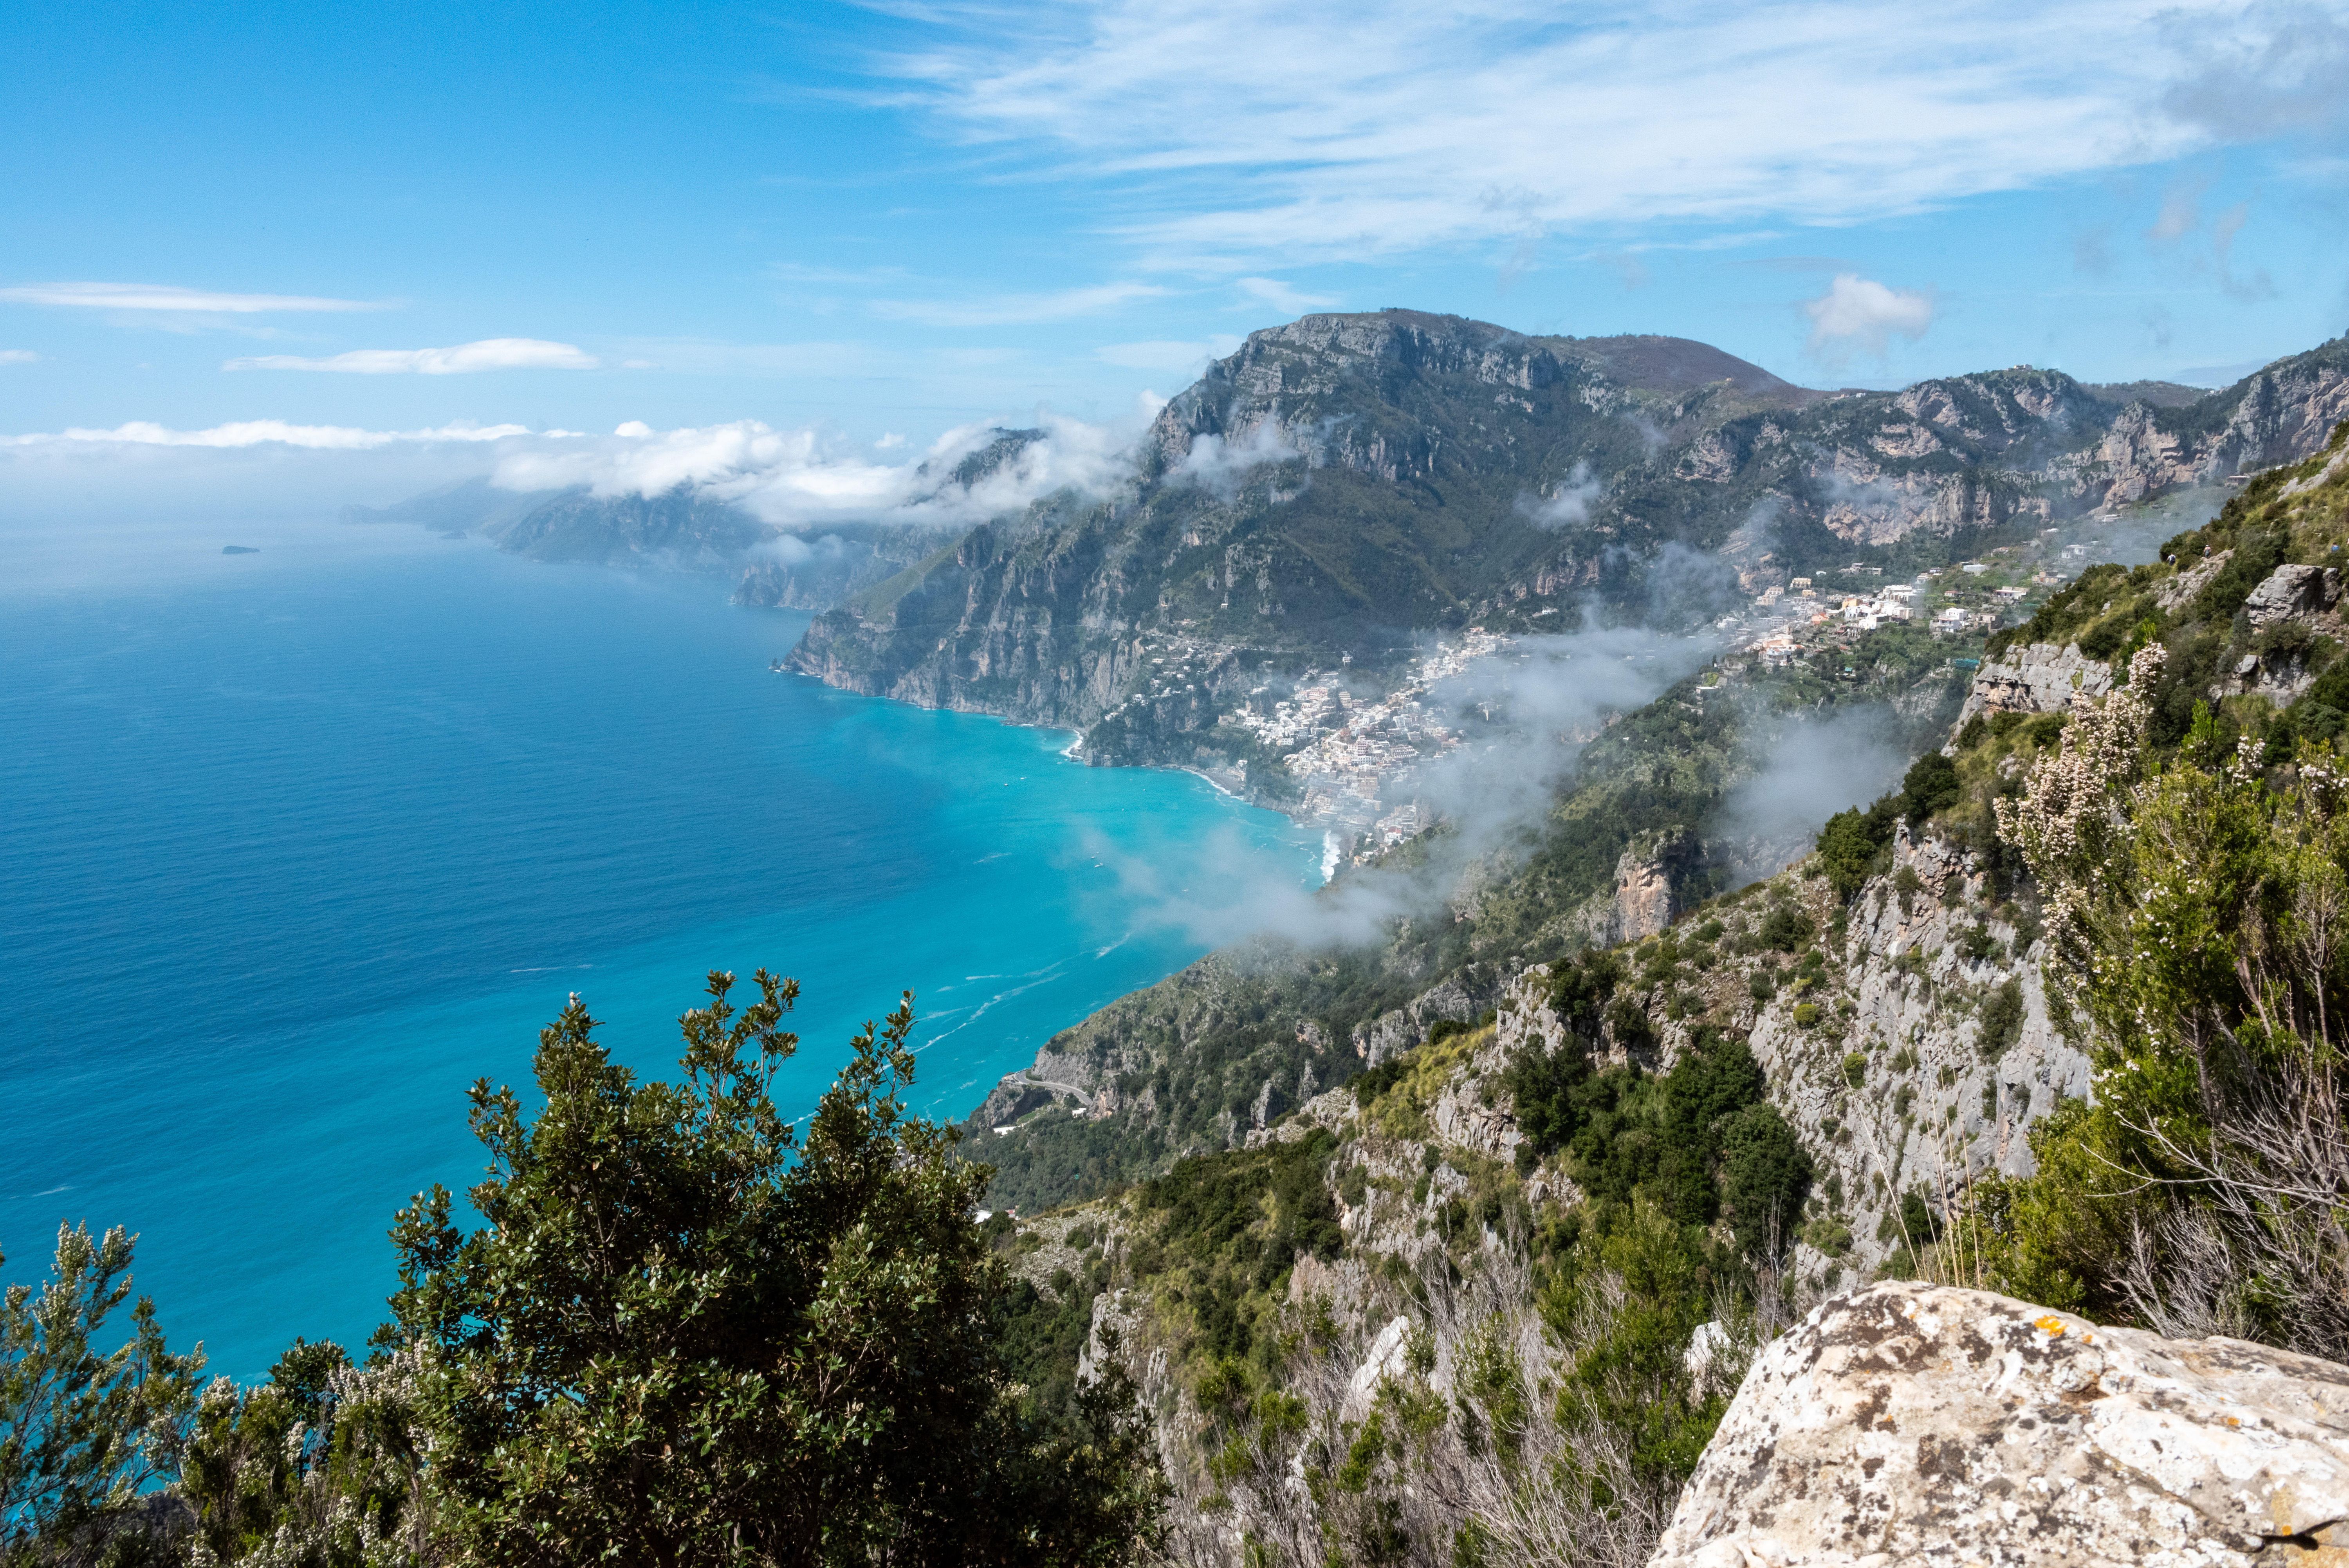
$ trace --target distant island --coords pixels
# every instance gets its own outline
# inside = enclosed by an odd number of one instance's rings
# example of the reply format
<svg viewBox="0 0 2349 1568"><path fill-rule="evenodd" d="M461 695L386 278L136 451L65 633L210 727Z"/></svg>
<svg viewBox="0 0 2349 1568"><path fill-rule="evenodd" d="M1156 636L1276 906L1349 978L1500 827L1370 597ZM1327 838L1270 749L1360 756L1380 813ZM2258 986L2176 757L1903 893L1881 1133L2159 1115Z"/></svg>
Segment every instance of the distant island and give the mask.
<svg viewBox="0 0 2349 1568"><path fill-rule="evenodd" d="M257 547L230 545L223 546L222 554L231 556L261 553Z"/></svg>

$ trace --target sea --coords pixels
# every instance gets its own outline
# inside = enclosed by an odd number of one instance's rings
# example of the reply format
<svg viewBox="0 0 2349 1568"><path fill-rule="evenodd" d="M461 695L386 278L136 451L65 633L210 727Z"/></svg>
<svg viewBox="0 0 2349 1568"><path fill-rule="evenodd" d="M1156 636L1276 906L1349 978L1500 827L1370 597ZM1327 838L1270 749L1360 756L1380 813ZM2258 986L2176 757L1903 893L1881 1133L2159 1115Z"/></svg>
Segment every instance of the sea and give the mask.
<svg viewBox="0 0 2349 1568"><path fill-rule="evenodd" d="M380 1320L396 1275L387 1231L398 1206L435 1181L462 1192L484 1168L466 1119L466 1087L480 1078L526 1087L537 1032L577 992L617 1058L648 1078L674 1072L679 1013L698 1003L708 971L770 969L800 980L799 1052L777 1082L786 1115L803 1116L845 1060L851 1034L911 989L919 1018L915 1109L958 1119L1056 1032L1247 930L1252 907L1321 881L1321 840L1183 773L1081 766L1066 734L849 695L768 667L799 638L806 615L730 607L719 578L531 564L419 530L313 524L143 533L91 567L54 535L0 576L0 1280L37 1282L62 1221L136 1232L135 1280L177 1348L202 1341L213 1373L256 1381L295 1334L359 1346Z"/></svg>

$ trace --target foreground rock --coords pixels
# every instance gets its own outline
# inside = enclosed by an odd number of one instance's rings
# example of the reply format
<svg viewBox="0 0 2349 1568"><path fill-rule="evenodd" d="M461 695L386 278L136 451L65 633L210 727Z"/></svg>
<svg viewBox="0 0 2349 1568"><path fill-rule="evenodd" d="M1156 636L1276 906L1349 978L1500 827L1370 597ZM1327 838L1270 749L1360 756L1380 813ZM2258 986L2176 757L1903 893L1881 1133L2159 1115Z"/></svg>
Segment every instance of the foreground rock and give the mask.
<svg viewBox="0 0 2349 1568"><path fill-rule="evenodd" d="M1982 1292L1893 1282L1831 1301L1761 1355L1707 1450L1649 1568L1755 1568L1766 1564L2349 1564L2349 1367L2226 1339L2184 1341L2116 1329Z"/></svg>

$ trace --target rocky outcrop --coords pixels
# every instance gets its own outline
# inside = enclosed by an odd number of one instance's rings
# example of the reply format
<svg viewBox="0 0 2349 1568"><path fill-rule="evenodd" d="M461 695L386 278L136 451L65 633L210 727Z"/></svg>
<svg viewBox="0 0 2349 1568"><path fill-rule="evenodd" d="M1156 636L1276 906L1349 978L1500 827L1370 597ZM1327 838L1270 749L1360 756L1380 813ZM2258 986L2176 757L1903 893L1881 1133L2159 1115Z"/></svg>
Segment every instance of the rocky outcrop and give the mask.
<svg viewBox="0 0 2349 1568"><path fill-rule="evenodd" d="M2084 656L2077 646L2036 643L2008 650L2002 658L1984 661L1974 678L1959 717L1961 723L1979 712L2049 713L2067 711L2075 700L2096 700L2111 690L2112 677L2107 662Z"/></svg>
<svg viewBox="0 0 2349 1568"><path fill-rule="evenodd" d="M2175 1565L2178 1567L2349 1562L2349 1368L2232 1340L2174 1341L1971 1290L1901 1282L1828 1301L1760 1354L1706 1449L1649 1568L1776 1568L1782 1564Z"/></svg>
<svg viewBox="0 0 2349 1568"><path fill-rule="evenodd" d="M1579 941L1601 947L1639 940L1667 929L1683 908L1682 891L1692 867L1701 859L1703 847L1687 834L1645 835L1626 848L1618 858L1611 889L1590 898L1569 918L1569 928Z"/></svg>
<svg viewBox="0 0 2349 1568"><path fill-rule="evenodd" d="M2342 589L2341 573L2335 568L2304 565L2287 565L2280 566L2253 588L2241 608L2253 629L2264 629L2293 619L2311 618L2329 613L2340 599Z"/></svg>
<svg viewBox="0 0 2349 1568"><path fill-rule="evenodd" d="M1419 1044L1437 1022L1449 1021L1464 1023L1473 1022L1481 1010L1480 999L1455 977L1442 982L1404 1005L1356 1027L1351 1039L1357 1057L1374 1066Z"/></svg>
<svg viewBox="0 0 2349 1568"><path fill-rule="evenodd" d="M2251 694L2263 696L2280 707L2289 704L2314 684L2321 662L2308 636L2278 635L2293 626L2338 644L2349 640L2349 631L2336 612L2342 595L2342 575L2336 568L2289 564L2280 566L2252 589L2240 608L2251 639L2238 645L2236 655L2209 689L2214 698Z"/></svg>

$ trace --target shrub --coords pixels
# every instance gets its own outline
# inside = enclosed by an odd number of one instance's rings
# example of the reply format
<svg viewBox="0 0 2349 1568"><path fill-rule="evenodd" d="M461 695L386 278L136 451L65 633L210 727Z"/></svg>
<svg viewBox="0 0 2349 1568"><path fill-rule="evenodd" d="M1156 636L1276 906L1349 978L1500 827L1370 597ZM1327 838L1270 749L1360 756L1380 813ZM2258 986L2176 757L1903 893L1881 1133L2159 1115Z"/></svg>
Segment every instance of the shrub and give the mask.
<svg viewBox="0 0 2349 1568"><path fill-rule="evenodd" d="M1404 1076L1417 1059L1414 1052L1406 1051L1358 1075L1352 1081L1351 1087L1358 1105L1366 1108Z"/></svg>
<svg viewBox="0 0 2349 1568"><path fill-rule="evenodd" d="M1934 750L1919 757L1904 776L1901 791L1903 813L1913 827L1957 803L1961 794L1961 784L1954 760Z"/></svg>
<svg viewBox="0 0 2349 1568"><path fill-rule="evenodd" d="M1868 1059L1863 1052L1852 1052L1845 1056L1842 1065L1843 1075L1848 1086L1856 1090L1862 1086L1866 1079Z"/></svg>
<svg viewBox="0 0 2349 1568"><path fill-rule="evenodd" d="M1889 834L1878 836L1869 815L1853 807L1829 816L1816 842L1822 869L1838 898L1847 902L1866 882L1889 841Z"/></svg>
<svg viewBox="0 0 2349 1568"><path fill-rule="evenodd" d="M1775 1261L1792 1241L1812 1180L1812 1164L1778 1111L1764 1102L1751 1105L1730 1118L1719 1133L1721 1206L1741 1247L1752 1257Z"/></svg>
<svg viewBox="0 0 2349 1568"><path fill-rule="evenodd" d="M1977 1042L1979 1054L1984 1061L1995 1063L2019 1040L2025 1019L2025 1002L2020 981L2010 979L1990 995L1981 1014Z"/></svg>
<svg viewBox="0 0 2349 1568"><path fill-rule="evenodd" d="M1983 923L1978 921L1960 934L1956 944L1961 955L1971 962L1981 962L2001 952L2002 945Z"/></svg>
<svg viewBox="0 0 2349 1568"><path fill-rule="evenodd" d="M1799 1028L1808 1029L1816 1024L1822 1016L1822 1011L1817 1003L1807 1002L1796 1002L1793 1012L1793 1020Z"/></svg>
<svg viewBox="0 0 2349 1568"><path fill-rule="evenodd" d="M1781 904L1772 909L1762 923L1759 934L1766 946L1781 952L1791 953L1816 934L1816 923L1806 915L1790 905Z"/></svg>
<svg viewBox="0 0 2349 1568"><path fill-rule="evenodd" d="M131 1335L124 1345L102 1351L113 1315L129 1300L134 1238L117 1226L94 1241L87 1228L59 1225L50 1279L36 1295L28 1285L11 1285L0 1303L0 1562L95 1561L95 1547L128 1522L140 1492L172 1473L177 1449L195 1405L202 1353L177 1356L168 1350L150 1299L141 1296L131 1308Z"/></svg>

